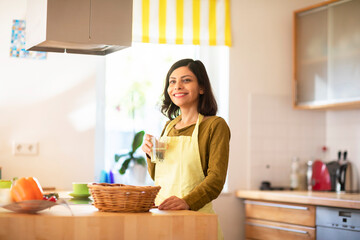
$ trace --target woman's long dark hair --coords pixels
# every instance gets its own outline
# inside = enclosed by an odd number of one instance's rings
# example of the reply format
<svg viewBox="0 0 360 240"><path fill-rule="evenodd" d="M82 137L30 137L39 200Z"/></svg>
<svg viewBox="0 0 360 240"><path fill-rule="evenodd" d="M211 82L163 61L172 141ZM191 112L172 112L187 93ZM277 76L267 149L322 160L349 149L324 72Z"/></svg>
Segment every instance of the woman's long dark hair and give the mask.
<svg viewBox="0 0 360 240"><path fill-rule="evenodd" d="M192 73L196 76L198 81L199 87L204 90L204 94L199 95L198 110L199 113L205 116L211 116L216 115L217 111L217 104L214 96L212 90L209 78L204 65L200 60L186 59L182 59L173 64L169 70L166 77L164 90L163 93L163 102L161 108L161 112L171 120L175 118L180 115L180 108L173 103L167 91L169 84L169 80L170 76L174 70L180 67L187 66Z"/></svg>

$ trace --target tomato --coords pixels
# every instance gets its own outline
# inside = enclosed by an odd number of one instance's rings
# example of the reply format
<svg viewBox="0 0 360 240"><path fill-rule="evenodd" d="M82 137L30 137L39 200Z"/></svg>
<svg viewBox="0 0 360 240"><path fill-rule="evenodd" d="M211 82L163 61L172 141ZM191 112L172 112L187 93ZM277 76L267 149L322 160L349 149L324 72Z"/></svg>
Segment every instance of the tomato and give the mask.
<svg viewBox="0 0 360 240"><path fill-rule="evenodd" d="M36 178L31 177L25 178L24 177L17 180L10 190L12 199L16 202L28 200L43 200L42 189Z"/></svg>
<svg viewBox="0 0 360 240"><path fill-rule="evenodd" d="M58 201L56 200L58 199L54 196L52 196L47 200L54 202Z"/></svg>

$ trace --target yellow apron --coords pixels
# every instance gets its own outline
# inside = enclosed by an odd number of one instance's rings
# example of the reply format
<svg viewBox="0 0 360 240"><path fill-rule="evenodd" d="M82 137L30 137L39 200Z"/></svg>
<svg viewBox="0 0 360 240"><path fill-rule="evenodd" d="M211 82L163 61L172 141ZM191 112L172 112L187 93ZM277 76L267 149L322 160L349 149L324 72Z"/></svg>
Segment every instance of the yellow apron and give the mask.
<svg viewBox="0 0 360 240"><path fill-rule="evenodd" d="M192 136L185 136L169 137L167 136L172 127L181 120L181 116L179 116L168 124L168 125L161 140L166 140L168 147L166 151L164 161L160 162L156 162L155 173L155 185L162 186L155 200L156 205L160 205L164 200L171 196L175 196L182 198L188 194L205 179L205 176L202 169L198 143L198 134L199 126L203 118L203 115L199 114ZM215 214L211 201L202 208L197 211L201 212ZM222 231L218 223L218 239L223 239Z"/></svg>

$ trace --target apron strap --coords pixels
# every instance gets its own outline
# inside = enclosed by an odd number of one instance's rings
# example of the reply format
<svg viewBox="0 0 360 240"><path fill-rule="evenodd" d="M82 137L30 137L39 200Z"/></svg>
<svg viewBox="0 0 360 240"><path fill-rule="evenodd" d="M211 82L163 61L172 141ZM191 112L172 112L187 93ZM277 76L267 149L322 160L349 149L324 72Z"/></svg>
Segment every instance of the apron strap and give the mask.
<svg viewBox="0 0 360 240"><path fill-rule="evenodd" d="M165 130L164 135L164 136L168 136L168 134L173 126L175 126L175 124L177 124L181 119L181 115L180 115L177 117L168 124Z"/></svg>
<svg viewBox="0 0 360 240"><path fill-rule="evenodd" d="M193 129L192 137L197 139L198 137L198 132L199 126L204 116L203 115L199 113L198 117L194 130Z"/></svg>
<svg viewBox="0 0 360 240"><path fill-rule="evenodd" d="M180 115L177 117L168 124L165 130L164 135L164 136L168 136L169 131L170 133L171 128L175 126L182 118L181 119L181 115ZM198 116L198 117L193 133L192 132L192 137L196 136L197 135L199 126L204 117L203 115L199 113Z"/></svg>

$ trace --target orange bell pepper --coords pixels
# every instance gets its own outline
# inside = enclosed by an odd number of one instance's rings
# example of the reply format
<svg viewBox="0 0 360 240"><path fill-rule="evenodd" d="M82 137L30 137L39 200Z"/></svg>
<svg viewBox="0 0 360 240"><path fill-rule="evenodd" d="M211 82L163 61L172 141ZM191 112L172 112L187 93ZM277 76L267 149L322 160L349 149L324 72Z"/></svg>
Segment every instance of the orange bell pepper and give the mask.
<svg viewBox="0 0 360 240"><path fill-rule="evenodd" d="M12 199L16 202L28 200L42 200L43 196L42 189L36 178L30 177L26 178L22 178L18 179L12 187L11 190L11 195Z"/></svg>
<svg viewBox="0 0 360 240"><path fill-rule="evenodd" d="M37 179L33 177L30 177L29 176L28 181L32 187L33 191L33 192L35 199L40 200L44 199L43 198L43 191L41 186Z"/></svg>

